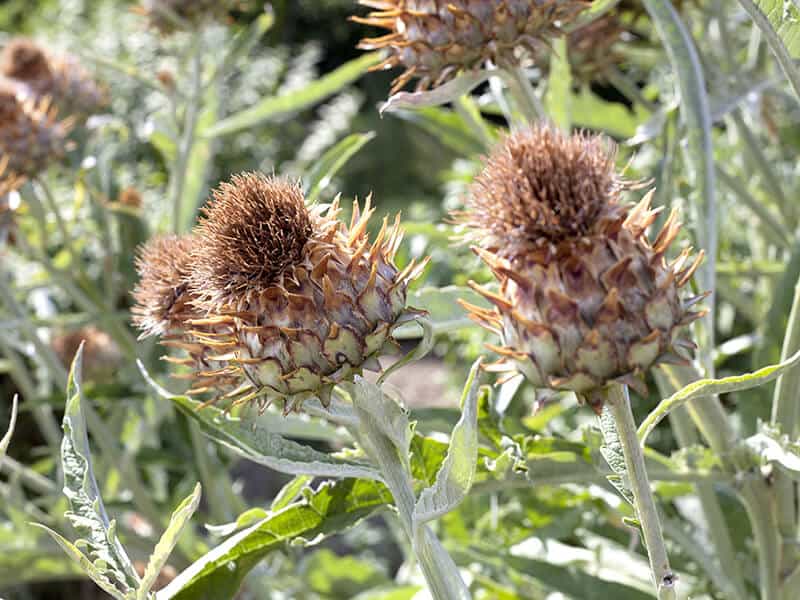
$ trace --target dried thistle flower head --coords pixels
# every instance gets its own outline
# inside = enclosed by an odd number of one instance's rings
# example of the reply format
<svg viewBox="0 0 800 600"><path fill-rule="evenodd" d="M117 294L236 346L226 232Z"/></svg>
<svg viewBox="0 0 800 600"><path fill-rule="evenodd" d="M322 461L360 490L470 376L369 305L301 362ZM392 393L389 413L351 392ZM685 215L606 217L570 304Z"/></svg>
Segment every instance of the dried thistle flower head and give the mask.
<svg viewBox="0 0 800 600"><path fill-rule="evenodd" d="M69 368L82 342L84 343L83 362L83 374L85 378L101 381L115 372L121 365L123 361L123 356L118 346L108 334L94 326L86 326L79 329L63 333L53 338L51 345L64 367Z"/></svg>
<svg viewBox="0 0 800 600"><path fill-rule="evenodd" d="M142 331L142 337L159 336L182 331L186 319L199 316L192 307L190 302L191 298L186 279L191 271L191 260L190 253L194 239L190 236L165 235L151 238L140 250L136 260L136 266L140 279L132 295L136 304L132 310L134 325Z"/></svg>
<svg viewBox="0 0 800 600"><path fill-rule="evenodd" d="M123 206L135 209L141 208L142 204L142 197L140 192L133 186L130 186L125 188L119 193L118 202Z"/></svg>
<svg viewBox="0 0 800 600"><path fill-rule="evenodd" d="M107 91L98 84L74 56L50 52L32 40L25 38L14 38L6 45L0 55L0 74L5 77L24 84L26 93L39 98L49 98L62 115L74 115L80 118L84 118L100 109L108 103Z"/></svg>
<svg viewBox="0 0 800 600"><path fill-rule="evenodd" d="M197 248L194 271L195 288L200 296L216 305L249 303L263 291L273 285L287 268L301 261L306 243L312 234L311 218L300 186L283 179L266 177L259 173L245 173L233 176L230 182L221 184L213 195L214 199L204 211L204 216L197 229L197 236L204 241Z"/></svg>
<svg viewBox="0 0 800 600"><path fill-rule="evenodd" d="M306 207L300 186L286 179L251 173L236 176L218 188L195 231L188 258L168 267L160 251L144 252L138 263L142 281L137 295L137 325L148 333L172 332L170 345L188 350L189 358L173 360L193 369L191 393L220 395L231 402L258 400L261 405L282 398L288 411L299 406L312 395L327 403L333 386L365 368L378 368L376 357L391 340L392 328L415 313L405 310L407 284L420 273L423 265L411 264L401 271L392 264L402 236L397 219L391 228L387 221L372 244L366 231L372 211L368 202L363 211L355 203L350 227L338 220L338 201L328 206ZM179 317L169 300L176 295L192 307Z"/></svg>
<svg viewBox="0 0 800 600"><path fill-rule="evenodd" d="M393 83L392 93L397 92L413 78L418 79L417 89L439 86L463 71L479 69L488 61L500 67L514 67L519 65L526 53L532 54L552 37L561 34L562 25L571 21L590 4L581 0L547 0L543 2L523 0L360 0L360 4L376 9L365 18L352 17L357 22L387 29L391 32L378 38L367 38L361 41L359 48L369 50L389 48L390 56L374 69L392 68L402 66L405 70Z"/></svg>
<svg viewBox="0 0 800 600"><path fill-rule="evenodd" d="M681 361L693 344L682 336L682 328L704 314L690 309L703 295L683 300L679 294L701 262L702 252L692 261L688 248L669 264L664 256L681 229L674 211L652 243L646 233L659 211L650 209L651 192L634 207L621 203L621 191L632 186L614 170L614 147L600 138L580 134L566 136L544 125L509 136L487 159L485 169L473 184L467 209L456 217L466 227L478 253L500 282L499 294L473 284L475 289L495 306L490 310L463 303L477 322L502 336L502 346L492 346L504 359L491 368L498 371L520 370L535 386L575 392L599 410L602 402L601 388L617 381L642 389L644 372L658 362Z"/></svg>
<svg viewBox="0 0 800 600"><path fill-rule="evenodd" d="M135 11L147 17L150 25L163 34L170 34L178 30L198 28L207 22L223 20L236 3L234 0L143 0L142 5L134 8Z"/></svg>
<svg viewBox="0 0 800 600"><path fill-rule="evenodd" d="M0 79L0 160L5 161L6 178L32 177L41 172L49 162L63 155L66 145L65 138L72 125L72 120L57 121L56 110L46 99L22 99L19 88L12 81Z"/></svg>

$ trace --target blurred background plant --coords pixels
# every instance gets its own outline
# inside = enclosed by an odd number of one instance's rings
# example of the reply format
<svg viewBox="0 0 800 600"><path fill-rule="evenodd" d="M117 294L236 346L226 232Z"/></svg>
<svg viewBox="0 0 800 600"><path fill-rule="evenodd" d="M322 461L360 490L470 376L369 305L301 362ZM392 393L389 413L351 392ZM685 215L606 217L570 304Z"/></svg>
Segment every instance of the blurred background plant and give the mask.
<svg viewBox="0 0 800 600"><path fill-rule="evenodd" d="M157 598L412 598L425 585L379 483L351 477L324 484L320 478L279 474L269 449L222 445L212 419L185 401L162 399L143 378L137 359L152 376L178 390L152 341L137 342L129 320L136 248L156 232L187 232L215 183L245 169L299 178L308 197L320 201L373 195L380 216L402 210L407 234L398 262L432 256L426 274L409 292L409 305L430 311L433 352L388 381L405 398L415 422L410 465L417 484L432 485L447 449L468 368L493 338L470 321L455 299L483 302L465 284L491 281L490 273L465 246L451 243L456 227L441 223L459 207L484 155L508 126L545 116L562 128L589 128L619 141L618 164L630 179L654 179L654 206L679 207L687 223L681 238L709 253L694 286L712 292L712 315L694 329L699 346L695 370L659 370L646 397L634 395L634 414L650 426L665 414L658 402L696 378L738 375L784 361L784 368L706 388L649 431L646 460L659 504L671 565L680 577L680 597L788 600L800 585L797 527L798 425L796 373L785 369L800 346L796 321L800 252L796 197L800 120L795 60L800 54L800 16L792 3L708 0L674 3L697 51L667 27L669 2L597 2L505 79L495 76L443 99L396 97L386 113L378 112L400 70L367 73L382 57L355 49L360 40L383 32L347 19L368 14L350 0L211 3L212 13L182 12L180 2L133 4L119 0L8 0L0 5L0 46L6 49L0 86L0 150L8 156L0 189L0 433L12 419L13 396L21 398L11 444L0 443L0 598L12 600L107 597L34 521L73 539L84 524L65 514L71 507L61 489L82 489L90 500L83 515L103 531L105 566L131 581L158 576L154 590L180 579ZM655 598L632 506L617 494L597 419L568 393L544 395L517 378L478 396L479 459L472 493L433 526L460 568L474 598ZM326 454L351 446L353 436L323 419L269 411L250 417L256 427ZM169 558L147 569L148 557L184 497L176 523L198 510ZM89 457L79 423L86 420L94 477L77 482L62 462L62 418L71 456ZM68 371L82 340L82 386L72 381L65 408ZM406 351L419 342L420 330L412 325L398 331ZM716 415L719 429L703 428ZM203 500L192 493L199 480Z"/></svg>

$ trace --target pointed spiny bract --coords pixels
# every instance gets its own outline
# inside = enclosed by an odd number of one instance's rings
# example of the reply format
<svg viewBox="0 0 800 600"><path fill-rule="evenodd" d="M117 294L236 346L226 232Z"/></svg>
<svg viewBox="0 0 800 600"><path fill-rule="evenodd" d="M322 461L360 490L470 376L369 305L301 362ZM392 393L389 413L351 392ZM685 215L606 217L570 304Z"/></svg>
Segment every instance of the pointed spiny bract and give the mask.
<svg viewBox="0 0 800 600"><path fill-rule="evenodd" d="M580 0L546 0L539 2L518 0L360 0L360 4L377 10L364 17L353 17L354 21L390 30L387 35L362 40L358 47L367 50L388 48L392 54L376 69L402 67L406 70L393 82L393 94L415 77L418 81L417 89L439 86L466 70L479 69L489 62L501 67L517 67L524 59L526 53L533 54L554 36L561 35L562 28L590 5Z"/></svg>
<svg viewBox="0 0 800 600"><path fill-rule="evenodd" d="M0 75L21 84L24 95L39 98L49 98L62 115L73 115L77 118L82 119L97 111L108 103L107 91L98 84L74 56L51 52L28 38L16 38L8 42L0 55Z"/></svg>
<svg viewBox="0 0 800 600"><path fill-rule="evenodd" d="M232 177L231 182L221 184L213 194L213 199L205 209L196 233L199 242L194 251L193 282L198 296L216 305L227 304L240 304L242 300L255 297L275 283L286 268L301 261L305 245L312 233L310 216L299 184L285 179L265 176L259 173L246 173Z"/></svg>
<svg viewBox="0 0 800 600"><path fill-rule="evenodd" d="M132 310L134 325L142 330L142 337L161 336L182 331L186 320L199 316L190 303L187 279L191 271L191 259L190 254L194 241L191 236L164 235L151 238L140 250L136 260L136 266L140 279L133 293L135 304Z"/></svg>
<svg viewBox="0 0 800 600"><path fill-rule="evenodd" d="M187 352L189 356L176 361L191 368L192 394L210 394L227 402L268 402L283 398L288 409L298 408L306 398L315 396L327 404L333 386L372 364L391 339L391 332L407 313L405 306L407 284L419 275L423 265L410 264L401 272L393 263L400 237L399 220L391 228L387 221L375 240L370 241L366 228L373 211L368 200L362 210L356 203L349 227L339 220L339 202L307 208L299 186L284 179L245 173L220 186L193 235L194 240L185 271L166 283L177 280L188 284L181 291L195 312L176 327L167 327L169 316L138 322L141 328L154 321L170 334L164 343ZM143 253L142 261L153 260Z"/></svg>
<svg viewBox="0 0 800 600"><path fill-rule="evenodd" d="M547 125L511 133L488 157L485 168L476 178L471 187L467 210L457 215L457 220L468 228L467 239L476 241L479 245L508 258L519 252L529 252L532 246L588 234L600 227L609 219L616 220L621 210L618 203L620 192L631 185L616 172L614 147L600 137L581 134L566 136Z"/></svg>
<svg viewBox="0 0 800 600"><path fill-rule="evenodd" d="M488 160L472 188L467 210L457 215L457 220L469 229L468 238L479 245L474 249L501 283L498 293L473 284L473 288L494 306L491 310L465 305L474 320L492 331L501 330L503 346L493 348L508 362L516 366L537 387L576 392L598 411L602 406L601 389L614 382L640 387L644 372L655 364L686 356L682 328L704 313L689 310L695 299L682 302L679 293L698 267L702 254L690 262L685 250L680 259L668 264L663 256L680 231L674 212L651 244L646 232L659 211L650 208L651 191L635 207L620 203L621 190L632 187L615 171L613 150L601 139L581 135L568 137L546 127L512 134Z"/></svg>
<svg viewBox="0 0 800 600"><path fill-rule="evenodd" d="M46 167L49 162L61 156L65 148L65 138L71 126L71 120L60 121L56 120L56 109L45 99L21 99L19 87L10 80L0 79L0 159L6 163L6 177L32 177L38 175Z"/></svg>

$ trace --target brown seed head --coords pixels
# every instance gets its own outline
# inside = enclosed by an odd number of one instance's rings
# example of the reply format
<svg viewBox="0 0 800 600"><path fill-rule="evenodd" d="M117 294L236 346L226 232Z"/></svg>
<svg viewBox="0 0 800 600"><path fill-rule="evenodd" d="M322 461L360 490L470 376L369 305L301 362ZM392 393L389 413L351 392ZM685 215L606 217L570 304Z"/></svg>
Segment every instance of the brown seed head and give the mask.
<svg viewBox="0 0 800 600"><path fill-rule="evenodd" d="M213 199L206 208L196 231L198 242L192 255L195 261L193 280L198 296L215 304L235 304L238 300L265 289L276 282L285 269L301 260L305 245L312 233L312 226L300 185L286 179L253 172L233 176L229 183L222 183L213 194Z"/></svg>
<svg viewBox="0 0 800 600"><path fill-rule="evenodd" d="M122 363L122 355L118 346L108 334L94 326L86 326L79 329L62 333L53 338L51 345L64 367L69 368L82 342L84 343L83 362L83 374L86 379L94 379L99 380L112 374Z"/></svg>
<svg viewBox="0 0 800 600"><path fill-rule="evenodd" d="M538 126L511 134L492 153L486 161L484 170L477 176L471 188L466 211L457 215L457 220L469 228L468 239L479 240L480 245L508 258L546 242L556 243L564 238L576 238L591 234L608 215L618 212L619 193L631 185L618 175L615 168L615 148L601 137L579 133L567 136L549 126Z"/></svg>
<svg viewBox="0 0 800 600"><path fill-rule="evenodd" d="M136 268L141 280L132 294L136 304L132 310L134 325L142 330L142 337L166 334L173 331L182 329L185 320L195 315L190 305L191 296L187 288L187 278L190 272L192 263L190 254L194 239L188 235L182 236L169 235L151 238L140 250L136 260Z"/></svg>
<svg viewBox="0 0 800 600"><path fill-rule="evenodd" d="M406 69L393 83L392 93L396 92L413 78L418 79L418 89L438 86L455 77L461 71L481 68L488 61L502 67L515 67L554 36L561 35L563 26L588 7L590 3L579 0L548 0L541 2L519 0L360 0L360 4L376 9L365 18L353 17L354 21L387 29L389 33L380 37L363 39L358 48L369 50L388 48L392 54L375 69L383 69L401 66Z"/></svg>
<svg viewBox="0 0 800 600"><path fill-rule="evenodd" d="M121 191L118 198L119 204L132 208L140 208L142 205L142 197L139 191L135 187L129 186Z"/></svg>
<svg viewBox="0 0 800 600"><path fill-rule="evenodd" d="M27 38L14 38L5 46L0 54L0 72L3 76L21 81L29 81L46 79L52 76L48 59L41 47L33 41Z"/></svg>

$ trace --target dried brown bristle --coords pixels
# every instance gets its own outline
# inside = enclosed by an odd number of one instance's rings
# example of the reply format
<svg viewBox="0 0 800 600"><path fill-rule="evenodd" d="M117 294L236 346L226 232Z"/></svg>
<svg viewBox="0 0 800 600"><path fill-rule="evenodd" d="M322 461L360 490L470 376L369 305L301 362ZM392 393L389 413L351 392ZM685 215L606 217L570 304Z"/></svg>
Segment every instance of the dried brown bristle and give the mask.
<svg viewBox="0 0 800 600"><path fill-rule="evenodd" d="M539 126L510 134L486 160L485 167L471 186L467 209L457 219L472 230L467 237L480 240L483 247L504 248L503 255L517 250L522 245L580 237L591 233L607 212L616 208L621 191L631 185L617 174L615 167L615 148L602 138L580 133L567 136L548 126Z"/></svg>
<svg viewBox="0 0 800 600"><path fill-rule="evenodd" d="M48 78L52 75L47 57L41 47L32 40L25 38L14 38L6 45L0 55L0 72L3 76L23 81L28 81Z"/></svg>
<svg viewBox="0 0 800 600"><path fill-rule="evenodd" d="M194 314L189 304L189 295L186 281L191 269L191 259L190 254L194 239L188 235L183 236L167 235L152 238L141 248L136 259L136 267L141 280L132 294L136 304L132 310L134 324L143 331L142 337L167 334L171 329L182 327L182 320Z"/></svg>
<svg viewBox="0 0 800 600"><path fill-rule="evenodd" d="M223 304L267 288L274 283L287 267L300 262L305 245L312 233L312 225L299 184L280 177L269 177L256 172L234 175L229 183L223 183L213 194L213 199L206 208L196 231L198 242L193 252L195 263L193 280L199 296L212 302Z"/></svg>

